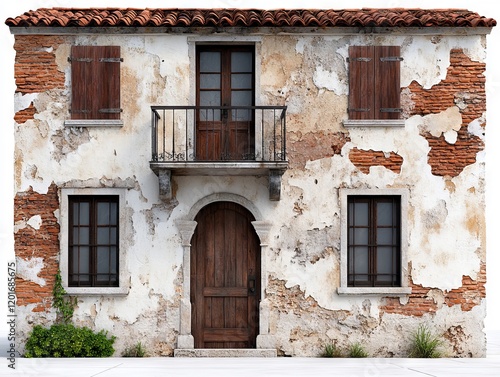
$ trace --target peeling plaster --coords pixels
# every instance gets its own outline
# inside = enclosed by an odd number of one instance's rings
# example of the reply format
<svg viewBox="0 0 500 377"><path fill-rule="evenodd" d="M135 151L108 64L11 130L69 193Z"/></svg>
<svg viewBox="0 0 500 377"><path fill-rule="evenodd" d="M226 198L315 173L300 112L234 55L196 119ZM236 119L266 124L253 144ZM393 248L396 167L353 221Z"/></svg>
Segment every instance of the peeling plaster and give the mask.
<svg viewBox="0 0 500 377"><path fill-rule="evenodd" d="M16 258L16 272L18 277L24 279L24 280L33 282L43 287L46 283L45 279L39 277L38 275L44 267L43 258L39 257L35 257L28 260L21 258Z"/></svg>
<svg viewBox="0 0 500 377"><path fill-rule="evenodd" d="M484 118L480 118L473 121L468 125L468 129L467 129L470 134L478 137L483 141L485 141L485 131L484 126L485 120Z"/></svg>
<svg viewBox="0 0 500 377"><path fill-rule="evenodd" d="M319 89L326 89L335 92L336 95L345 95L349 94L346 91L342 92L337 89L341 88L347 88L347 85L338 85L341 80L335 69L335 67L330 70L325 70L320 65L316 70L313 77L314 83Z"/></svg>
<svg viewBox="0 0 500 377"><path fill-rule="evenodd" d="M458 134L455 130L449 130L443 133L443 134L445 141L449 144L455 144L457 140Z"/></svg>
<svg viewBox="0 0 500 377"><path fill-rule="evenodd" d="M461 128L462 122L462 117L458 107L451 107L446 110L438 114L430 114L423 117L423 122L420 128L422 132L428 131L432 136L436 137L440 137L442 133L447 133L455 131L455 141L456 139L456 132ZM452 135L448 134L449 138Z"/></svg>
<svg viewBox="0 0 500 377"><path fill-rule="evenodd" d="M448 68L450 64L449 55L449 51L454 48L461 48L472 60L479 61L484 61L486 56L486 52L482 43L478 43L475 37L448 36L440 39L438 44L435 37L422 38L412 37L408 37L407 43L403 46L402 53L404 57L402 64L401 86L405 87L415 80L425 89L429 89L441 81L446 78ZM422 64L423 61L435 63L435 65L431 64Z"/></svg>
<svg viewBox="0 0 500 377"><path fill-rule="evenodd" d="M36 216L32 216L26 223L31 227L36 230L40 229L40 227L42 224L42 219L40 215L34 215Z"/></svg>
<svg viewBox="0 0 500 377"><path fill-rule="evenodd" d="M52 153L52 157L55 161L60 162L65 156L78 150L81 145L90 141L90 137L88 129L84 128L68 127L59 130L51 136L51 141L55 149Z"/></svg>
<svg viewBox="0 0 500 377"><path fill-rule="evenodd" d="M36 165L29 165L26 167L25 174L25 178L31 179L38 182L43 182L43 178L39 176L38 171L38 169Z"/></svg>
<svg viewBox="0 0 500 377"><path fill-rule="evenodd" d="M29 94L15 93L14 98L14 112L16 113L25 109L29 108L34 101L38 96L38 94L32 93Z"/></svg>

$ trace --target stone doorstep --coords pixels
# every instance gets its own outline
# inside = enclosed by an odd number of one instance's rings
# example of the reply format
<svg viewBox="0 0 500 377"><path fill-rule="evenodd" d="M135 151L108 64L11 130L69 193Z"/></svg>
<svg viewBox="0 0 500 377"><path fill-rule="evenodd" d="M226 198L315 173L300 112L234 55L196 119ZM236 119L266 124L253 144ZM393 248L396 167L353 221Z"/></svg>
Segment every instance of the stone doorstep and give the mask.
<svg viewBox="0 0 500 377"><path fill-rule="evenodd" d="M266 357L264 358L273 357L277 357L277 349L174 349L174 357L210 357L214 358L219 357Z"/></svg>

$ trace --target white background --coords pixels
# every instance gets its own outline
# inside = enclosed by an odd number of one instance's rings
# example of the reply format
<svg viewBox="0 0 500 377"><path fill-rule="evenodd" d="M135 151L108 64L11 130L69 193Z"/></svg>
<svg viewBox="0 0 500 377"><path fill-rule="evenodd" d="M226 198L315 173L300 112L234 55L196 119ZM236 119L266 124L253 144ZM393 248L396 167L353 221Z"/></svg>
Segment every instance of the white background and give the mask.
<svg viewBox="0 0 500 377"><path fill-rule="evenodd" d="M488 37L487 48L487 100L486 156L487 236L487 311L486 324L487 330L500 330L500 301L498 292L500 288L500 258L499 254L500 234L496 220L500 207L500 199L496 192L500 179L498 175L500 168L495 162L500 160L500 25L500 7L496 1L444 0L422 0L418 1L404 0L335 0L309 0L305 1L289 0L175 0L152 1L114 0L33 1L29 0L15 1L5 0L0 7L0 142L0 287L2 287L0 297L0 336L7 332L6 318L7 300L7 262L14 260L13 221L13 208L14 186L13 180L14 120L13 97L15 92L14 73L14 39L4 22L9 17L15 17L29 10L52 7L81 8L113 7L122 8L257 8L267 9L288 8L322 8L347 9L370 8L459 8L474 11L483 16L494 18L499 22Z"/></svg>

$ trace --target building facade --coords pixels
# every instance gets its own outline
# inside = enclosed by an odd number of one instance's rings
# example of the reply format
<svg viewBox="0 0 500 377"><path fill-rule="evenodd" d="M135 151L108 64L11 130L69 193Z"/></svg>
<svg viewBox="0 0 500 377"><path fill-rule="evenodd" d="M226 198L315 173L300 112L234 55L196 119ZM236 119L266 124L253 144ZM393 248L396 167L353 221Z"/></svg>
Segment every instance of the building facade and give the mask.
<svg viewBox="0 0 500 377"><path fill-rule="evenodd" d="M15 240L18 309L20 339L25 339L34 324L50 325L55 319L51 290L59 270L68 295L78 298L73 322L116 335L116 354L140 341L150 355L201 355L213 349L236 350L234 354L318 356L330 342L343 349L358 341L373 357L406 356L411 334L423 323L442 336L447 356L482 357L487 353L484 330L486 266L485 231L485 77L486 37L496 21L465 10L365 9L361 10L117 9L51 9L34 10L5 21L15 36Z"/></svg>

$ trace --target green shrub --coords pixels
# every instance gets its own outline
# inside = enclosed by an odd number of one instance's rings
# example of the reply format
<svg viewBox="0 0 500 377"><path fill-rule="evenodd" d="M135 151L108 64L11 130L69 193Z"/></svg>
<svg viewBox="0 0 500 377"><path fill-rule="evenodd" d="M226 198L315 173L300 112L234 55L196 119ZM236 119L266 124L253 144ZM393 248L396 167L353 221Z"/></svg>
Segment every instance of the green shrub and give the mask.
<svg viewBox="0 0 500 377"><path fill-rule="evenodd" d="M364 349L360 343L354 343L349 349L348 357L355 358L363 358L368 357L368 354Z"/></svg>
<svg viewBox="0 0 500 377"><path fill-rule="evenodd" d="M442 356L441 352L437 349L442 345L442 340L437 336L432 334L432 333L428 327L424 325L420 325L417 330L414 334L412 338L412 343L409 355L410 357L419 358L438 358Z"/></svg>
<svg viewBox="0 0 500 377"><path fill-rule="evenodd" d="M140 341L135 346L129 347L128 347L123 351L122 356L123 357L144 357L146 353Z"/></svg>
<svg viewBox="0 0 500 377"><path fill-rule="evenodd" d="M329 358L333 358L342 357L341 351L339 350L335 344L331 343L326 345L325 344L324 350L321 356L324 357Z"/></svg>
<svg viewBox="0 0 500 377"><path fill-rule="evenodd" d="M55 357L108 357L113 355L114 351L113 345L115 337L108 338L107 332L103 330L95 334L89 327L76 327L70 324L56 324L47 329L39 325L35 326L30 334L25 347L25 357L30 358Z"/></svg>

